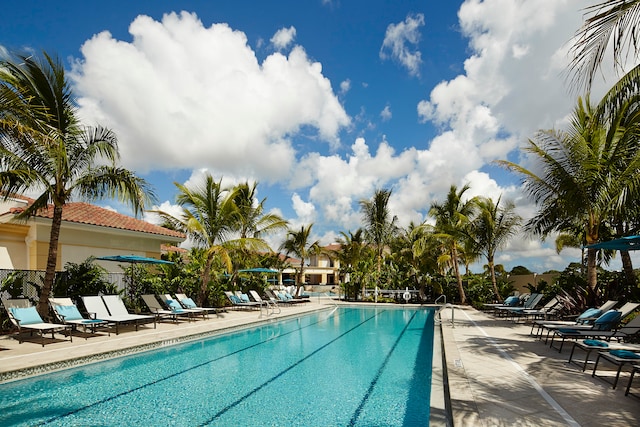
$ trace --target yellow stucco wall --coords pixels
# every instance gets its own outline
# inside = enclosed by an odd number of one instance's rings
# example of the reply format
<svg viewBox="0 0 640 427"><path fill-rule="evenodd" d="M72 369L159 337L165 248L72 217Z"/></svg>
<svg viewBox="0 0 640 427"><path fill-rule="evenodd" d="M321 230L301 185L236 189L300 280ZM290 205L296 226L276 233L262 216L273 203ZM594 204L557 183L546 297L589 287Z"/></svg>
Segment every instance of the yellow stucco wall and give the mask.
<svg viewBox="0 0 640 427"><path fill-rule="evenodd" d="M58 259L56 269L63 270L67 262L80 263L92 256L98 257L108 255L138 255L159 258L161 251L161 243L179 244L180 240L171 237L83 224L69 223L63 222L58 245ZM33 269L42 270L46 269L50 235L50 226L47 220L35 219L17 229L15 224L0 224L0 268L11 269ZM109 271L117 272L122 271L116 262L98 262ZM16 230L13 234L9 230Z"/></svg>

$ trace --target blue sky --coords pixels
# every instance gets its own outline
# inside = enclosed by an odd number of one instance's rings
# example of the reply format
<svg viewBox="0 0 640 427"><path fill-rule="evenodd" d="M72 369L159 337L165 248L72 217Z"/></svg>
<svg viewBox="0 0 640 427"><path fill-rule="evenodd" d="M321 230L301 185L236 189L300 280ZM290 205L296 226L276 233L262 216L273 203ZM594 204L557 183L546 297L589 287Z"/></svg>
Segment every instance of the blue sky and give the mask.
<svg viewBox="0 0 640 427"><path fill-rule="evenodd" d="M157 208L174 212L175 182L193 184L207 171L227 184L258 180L259 198L267 198L266 207L283 215L293 226L314 223L315 238L329 244L342 232L359 227L358 200L369 198L378 187L393 190L390 206L402 226L423 221L432 201L442 201L451 185L471 184L470 194L514 200L521 215L528 218L536 209L521 193L514 178L490 163L503 158L526 162L517 149L538 129L562 126L576 101L563 79L571 38L582 22L582 0L391 1L371 0L248 1L206 1L14 2L4 5L0 27L0 49L49 52L60 56L69 72L84 123L106 125L118 133L123 165L137 172L154 185L159 201ZM519 237L500 253L497 261L509 268L522 264L537 272L560 268L580 259L579 250L566 250L558 256L549 241ZM604 63L604 80L595 82L592 100L615 82L611 67ZM283 236L270 236L271 243L277 248ZM104 204L126 213L126 208L112 203Z"/></svg>

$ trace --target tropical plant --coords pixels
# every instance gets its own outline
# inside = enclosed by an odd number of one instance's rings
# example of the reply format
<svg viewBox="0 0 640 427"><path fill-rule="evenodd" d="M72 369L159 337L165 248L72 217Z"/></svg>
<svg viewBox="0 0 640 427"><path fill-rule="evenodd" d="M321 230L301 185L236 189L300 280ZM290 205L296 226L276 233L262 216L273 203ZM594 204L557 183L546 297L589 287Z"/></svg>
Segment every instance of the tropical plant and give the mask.
<svg viewBox="0 0 640 427"><path fill-rule="evenodd" d="M116 287L105 278L107 271L102 267L95 263L95 257L90 257L80 263L74 263L70 262L66 263L64 272L59 273L56 278L52 294L57 297L68 297L79 304L82 295L112 294L117 293Z"/></svg>
<svg viewBox="0 0 640 427"><path fill-rule="evenodd" d="M539 163L535 166L540 174L508 161L497 161L503 166L519 175L524 185L524 190L538 206L538 211L526 224L526 230L544 237L553 232L570 232L581 226L587 246L596 243L609 222L618 216L626 217L629 213L626 208L627 201L637 198L640 185L637 172L640 165L640 152L637 141L639 110L637 87L640 71L636 71L635 82L629 74L610 90L597 107L592 106L587 98L584 103L580 98L572 116L571 125L569 131L539 131L524 149ZM595 289L597 280L596 271L596 249L587 248L587 283L590 288Z"/></svg>
<svg viewBox="0 0 640 427"><path fill-rule="evenodd" d="M492 288L496 298L501 299L497 284L495 266L495 254L507 244L509 239L518 231L522 220L520 216L515 213L515 205L511 202L507 202L502 205L499 197L495 204L491 198L480 197L476 199L476 203L478 210L477 214L471 223L470 232L469 236L473 241L475 245L483 254L486 257L491 279Z"/></svg>
<svg viewBox="0 0 640 427"><path fill-rule="evenodd" d="M48 213L52 219L45 276L38 303L38 312L43 316L48 316L48 298L53 286L58 256L58 245L64 206L75 196L90 200L116 197L131 204L135 214L142 212L146 203L154 198L146 182L129 171L118 166L119 155L116 135L111 130L101 127L84 127L79 119L70 86L61 63L44 52L43 57L14 55L2 61L0 67L0 192L5 199L13 194L34 191L40 193L33 202L15 217L19 220L25 220L43 212Z"/></svg>
<svg viewBox="0 0 640 427"><path fill-rule="evenodd" d="M241 238L257 238L265 234L287 228L288 222L278 215L273 213L264 213L265 197L257 203L257 183L255 182L251 186L247 183L237 185L234 189L234 202L237 208L237 212L235 218L237 222L236 226Z"/></svg>
<svg viewBox="0 0 640 427"><path fill-rule="evenodd" d="M586 18L585 22L576 33L571 51L574 55L569 67L572 77L572 82L575 87L589 91L596 72L600 67L606 51L611 45L613 49L613 64L618 69L622 69L625 62L624 54L633 49L636 57L640 47L636 30L640 14L640 0L607 0L588 7L585 14Z"/></svg>
<svg viewBox="0 0 640 427"><path fill-rule="evenodd" d="M451 186L445 201L441 203L433 202L429 211L429 215L435 218L436 222L434 229L436 237L440 240L445 251L444 256L441 256L439 261L441 264L446 262L453 271L456 279L460 301L463 305L466 301L466 298L459 267L458 251L462 241L466 239L469 234L468 227L476 205L474 199L463 201L464 193L470 189L468 184L459 189L454 185Z"/></svg>
<svg viewBox="0 0 640 427"><path fill-rule="evenodd" d="M289 229L285 241L281 244L280 249L284 251L286 255L294 255L300 259L300 265L296 277L296 295L298 292L301 284L304 280L304 272L305 260L311 256L321 253L322 251L319 241L310 242L311 231L313 224L309 224L308 226L301 226L300 230L295 230Z"/></svg>
<svg viewBox="0 0 640 427"><path fill-rule="evenodd" d="M373 247L376 255L376 272L379 277L381 274L381 269L384 251L387 246L396 233L398 229L396 225L397 221L397 217L391 215L388 205L391 194L391 190L380 189L376 191L370 200L364 199L359 202L363 218L366 241Z"/></svg>

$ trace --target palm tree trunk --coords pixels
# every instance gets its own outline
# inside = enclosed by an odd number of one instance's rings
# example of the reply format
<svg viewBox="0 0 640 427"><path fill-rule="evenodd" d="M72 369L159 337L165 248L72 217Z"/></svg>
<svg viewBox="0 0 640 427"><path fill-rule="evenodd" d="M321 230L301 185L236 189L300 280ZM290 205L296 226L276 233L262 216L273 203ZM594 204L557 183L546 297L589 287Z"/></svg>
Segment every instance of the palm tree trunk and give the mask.
<svg viewBox="0 0 640 427"><path fill-rule="evenodd" d="M304 257L301 262L300 270L299 274L299 278L296 284L296 296L298 295L300 286L304 276Z"/></svg>
<svg viewBox="0 0 640 427"><path fill-rule="evenodd" d="M623 270L625 278L625 284L628 286L634 286L635 288L636 282L636 277L633 270L633 267L629 252L630 251L620 251L621 258Z"/></svg>
<svg viewBox="0 0 640 427"><path fill-rule="evenodd" d="M497 282L495 274L495 268L494 264L493 259L492 259L488 262L489 264L492 286L497 299L500 300L501 298L499 291L497 287Z"/></svg>
<svg viewBox="0 0 640 427"><path fill-rule="evenodd" d="M465 305L466 301L466 297L463 286L459 268L458 263L457 250L454 245L452 249L452 260L457 281L458 289L460 297L460 303Z"/></svg>
<svg viewBox="0 0 640 427"><path fill-rule="evenodd" d="M587 253L587 282L588 288L593 292L590 292L592 301L588 301L589 304L595 304L595 290L597 283L596 257L597 250L592 248L588 248Z"/></svg>
<svg viewBox="0 0 640 427"><path fill-rule="evenodd" d="M54 206L53 216L50 235L50 239L44 282L39 296L39 300L37 310L43 319L47 319L49 316L49 310L48 301L53 285L55 278L58 247L62 217L62 206Z"/></svg>
<svg viewBox="0 0 640 427"><path fill-rule="evenodd" d="M215 255L213 251L210 251L207 256L202 277L202 281L200 291L198 294L198 303L201 307L205 306L207 298L208 292L208 285L210 281L211 271L211 265L213 261L214 255Z"/></svg>

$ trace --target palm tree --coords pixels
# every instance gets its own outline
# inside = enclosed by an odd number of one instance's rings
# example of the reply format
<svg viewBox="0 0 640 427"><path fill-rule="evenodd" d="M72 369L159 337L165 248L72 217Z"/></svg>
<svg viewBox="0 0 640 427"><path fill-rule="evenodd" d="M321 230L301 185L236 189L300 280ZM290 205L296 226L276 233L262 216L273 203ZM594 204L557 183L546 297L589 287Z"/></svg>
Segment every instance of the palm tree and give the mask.
<svg viewBox="0 0 640 427"><path fill-rule="evenodd" d="M34 202L19 215L19 219L28 219L41 210L53 209L53 214L44 282L39 296L38 311L43 317L48 315L48 299L53 285L58 255L58 244L64 207L76 196L88 200L95 200L116 197L131 204L135 214L142 212L146 203L152 201L154 197L146 182L132 172L117 166L119 159L117 137L111 130L101 127L84 127L78 118L73 96L62 63L43 52L43 58L18 56L4 60L0 65L0 190L5 199L11 195L31 190L39 193Z"/></svg>
<svg viewBox="0 0 640 427"><path fill-rule="evenodd" d="M475 208L475 202L473 198L464 202L462 199L465 192L470 188L468 184L459 189L454 185L451 186L446 199L443 203L433 202L428 214L436 219L435 230L436 236L442 241L448 256L457 281L458 290L460 298L462 304L466 303L466 297L463 286L459 266L459 260L458 256L459 246L468 234L467 228Z"/></svg>
<svg viewBox="0 0 640 427"><path fill-rule="evenodd" d="M538 211L526 225L527 230L543 236L553 232L575 232L576 224L581 224L586 245L597 243L607 222L630 213L626 207L628 201L637 199L640 186L637 177L637 171L640 166L640 152L636 136L640 128L638 124L638 94L626 98L620 94L631 93L630 88L637 86L637 79L640 72L636 70L632 79L628 74L610 90L597 107L579 99L568 131L539 131L525 148L539 164L540 175L508 161L498 161L501 165L520 175L526 192L539 206ZM593 291L596 286L596 249L587 248L587 283Z"/></svg>
<svg viewBox="0 0 640 427"><path fill-rule="evenodd" d="M338 239L338 243L340 246L339 250L332 251L330 256L339 261L341 274L344 274L345 282L345 289L348 293L348 284L352 279L352 275L362 259L365 255L366 247L364 239L364 230L360 228L353 234L350 230L348 234L344 232L340 232L342 237ZM357 294L357 290L353 292Z"/></svg>
<svg viewBox="0 0 640 427"><path fill-rule="evenodd" d="M636 28L640 11L640 0L608 0L586 8L588 18L580 29L575 33L575 43L570 50L575 54L568 70L573 74L572 82L575 87L589 91L595 74L602 62L605 53L613 37L613 58L616 68L621 68L625 62L624 54L632 47L636 56L640 47L636 33Z"/></svg>
<svg viewBox="0 0 640 427"><path fill-rule="evenodd" d="M236 216L240 237L244 239L249 238L257 238L267 233L287 228L288 222L276 214L264 212L265 197L256 204L257 196L257 181L251 186L247 183L243 183L236 186L234 190L234 202L237 208L237 214Z"/></svg>
<svg viewBox="0 0 640 427"><path fill-rule="evenodd" d="M376 190L371 200L361 200L360 205L363 217L365 234L368 243L372 245L375 251L376 257L376 270L379 279L381 272L381 267L384 250L397 231L397 216L392 217L388 207L389 199L391 195L391 190Z"/></svg>
<svg viewBox="0 0 640 427"><path fill-rule="evenodd" d="M288 256L292 254L300 259L300 268L296 280L296 294L298 293L301 283L304 279L304 272L305 260L313 255L318 254L322 251L319 241L309 242L311 231L313 224L309 224L308 226L301 226L300 230L288 230L286 239L282 244L280 248Z"/></svg>
<svg viewBox="0 0 640 427"><path fill-rule="evenodd" d="M522 220L520 216L515 213L515 205L511 202L507 202L503 205L500 205L500 197L495 204L491 198L479 197L476 201L478 212L471 224L471 231L470 236L486 258L490 274L492 286L497 299L501 298L497 285L495 266L494 262L496 252L504 247L510 238L517 232Z"/></svg>
<svg viewBox="0 0 640 427"><path fill-rule="evenodd" d="M184 232L193 242L197 246L206 249L206 259L204 263L201 284L197 296L198 305L204 305L207 299L212 265L215 256L218 255L229 272L231 268L231 259L229 255L227 241L234 231L234 220L236 213L236 207L233 202L234 194L222 187L221 182L216 182L210 174L206 174L204 182L191 188L178 183L174 183L179 191L175 201L182 207L182 213L179 218L162 211L156 211L164 220L166 226Z"/></svg>

